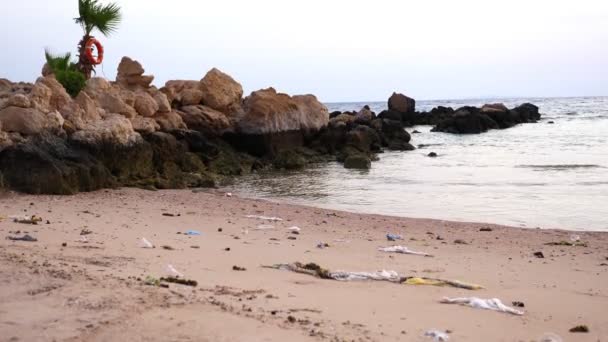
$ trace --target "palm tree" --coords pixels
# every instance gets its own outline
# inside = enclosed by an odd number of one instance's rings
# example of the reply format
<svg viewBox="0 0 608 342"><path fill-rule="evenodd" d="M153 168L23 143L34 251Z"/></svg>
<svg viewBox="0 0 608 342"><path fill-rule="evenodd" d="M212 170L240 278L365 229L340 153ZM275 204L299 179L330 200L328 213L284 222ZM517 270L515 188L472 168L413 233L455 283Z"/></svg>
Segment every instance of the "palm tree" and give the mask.
<svg viewBox="0 0 608 342"><path fill-rule="evenodd" d="M79 17L75 19L76 23L80 24L84 32L84 36L80 42L78 48L79 53L77 67L85 76L88 80L91 76L91 74L94 69L94 65L86 58L85 54L86 44L89 39L92 38L91 34L95 29L106 37L115 32L121 22L122 16L120 12L120 8L117 4L113 3L105 5L99 3L99 0L78 0L79 13Z"/></svg>

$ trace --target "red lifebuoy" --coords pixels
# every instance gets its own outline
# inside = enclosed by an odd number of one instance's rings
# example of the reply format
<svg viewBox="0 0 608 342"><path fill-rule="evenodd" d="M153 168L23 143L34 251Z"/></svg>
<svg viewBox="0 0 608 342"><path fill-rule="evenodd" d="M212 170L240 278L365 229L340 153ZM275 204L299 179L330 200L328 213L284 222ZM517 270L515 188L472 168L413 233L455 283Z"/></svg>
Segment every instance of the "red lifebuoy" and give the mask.
<svg viewBox="0 0 608 342"><path fill-rule="evenodd" d="M94 65L98 65L102 63L103 61L103 57L104 51L103 47L99 41L94 38L90 38L86 43L85 48L85 55L88 60ZM93 56L93 46L94 44L97 50L97 57Z"/></svg>

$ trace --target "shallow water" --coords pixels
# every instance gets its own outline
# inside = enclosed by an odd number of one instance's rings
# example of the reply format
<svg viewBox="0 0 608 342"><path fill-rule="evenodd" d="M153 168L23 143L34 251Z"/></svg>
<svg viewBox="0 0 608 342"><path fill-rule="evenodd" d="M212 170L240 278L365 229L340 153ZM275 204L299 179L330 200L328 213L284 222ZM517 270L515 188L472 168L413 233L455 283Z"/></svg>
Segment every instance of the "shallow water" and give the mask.
<svg viewBox="0 0 608 342"><path fill-rule="evenodd" d="M543 118L537 124L524 124L505 130L494 130L480 135L458 135L430 132L431 126L419 126L407 129L410 133L415 129L422 133L412 135L412 144L421 147L411 152L387 152L379 155L381 160L373 163L370 171L347 170L337 163L317 165L303 171L256 174L239 178L227 189L244 196L286 200L290 202L360 212L452 220L489 222L532 228L537 227L608 231L608 108L608 97L584 98L499 99L444 101L422 101L417 104L417 110L428 110L437 105L457 107L464 105L481 105L485 103L504 102L509 108L527 101L539 105ZM328 104L329 110L357 110L367 104L377 113L386 108L386 103L332 103ZM431 150L438 154L439 158L430 158L426 156Z"/></svg>

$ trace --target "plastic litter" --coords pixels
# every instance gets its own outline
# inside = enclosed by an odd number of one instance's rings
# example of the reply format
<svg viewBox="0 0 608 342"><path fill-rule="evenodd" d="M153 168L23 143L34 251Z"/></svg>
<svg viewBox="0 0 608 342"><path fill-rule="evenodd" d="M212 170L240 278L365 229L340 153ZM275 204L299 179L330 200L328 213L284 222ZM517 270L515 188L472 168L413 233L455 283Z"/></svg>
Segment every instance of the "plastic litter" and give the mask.
<svg viewBox="0 0 608 342"><path fill-rule="evenodd" d="M390 270L382 270L374 272L350 272L342 271L330 272L330 278L341 281L353 281L374 280L379 281L400 282L401 278L397 272Z"/></svg>
<svg viewBox="0 0 608 342"><path fill-rule="evenodd" d="M196 230L189 230L184 233L184 234L190 236L197 236L201 235L201 232L200 232Z"/></svg>
<svg viewBox="0 0 608 342"><path fill-rule="evenodd" d="M25 215L13 215L15 216L10 216L10 217L14 222L24 224L29 224L36 225L43 220L42 219L42 218L38 216L34 215L29 216Z"/></svg>
<svg viewBox="0 0 608 342"><path fill-rule="evenodd" d="M301 228L296 226L293 226L288 228L286 229L293 232L300 232L301 230Z"/></svg>
<svg viewBox="0 0 608 342"><path fill-rule="evenodd" d="M248 215L244 216L247 218L251 218L263 220L274 221L283 221L283 219L278 217L272 217L257 215Z"/></svg>
<svg viewBox="0 0 608 342"><path fill-rule="evenodd" d="M228 192L224 194L226 195L224 196L228 197L232 197L234 195L232 193Z"/></svg>
<svg viewBox="0 0 608 342"><path fill-rule="evenodd" d="M89 241L87 237L85 236L80 236L79 240L76 242L84 243L88 243Z"/></svg>
<svg viewBox="0 0 608 342"><path fill-rule="evenodd" d="M322 249L329 247L330 247L330 245L326 243L322 242L318 242L316 246L317 248Z"/></svg>
<svg viewBox="0 0 608 342"><path fill-rule="evenodd" d="M8 236L7 238L8 240L17 241L35 242L38 241L37 239L27 234L24 235L20 237L12 236Z"/></svg>
<svg viewBox="0 0 608 342"><path fill-rule="evenodd" d="M408 247L402 246L391 246L389 247L381 247L377 250L384 252L395 253L407 254L418 255L428 257L433 257L433 255L427 253L414 251L409 249Z"/></svg>
<svg viewBox="0 0 608 342"><path fill-rule="evenodd" d="M392 241L403 240L403 238L402 236L397 234L388 233L387 232L386 237L388 241Z"/></svg>
<svg viewBox="0 0 608 342"><path fill-rule="evenodd" d="M433 338L433 341L441 342L450 340L449 339L449 335L445 332L443 332L439 330L432 329L425 332L424 336Z"/></svg>
<svg viewBox="0 0 608 342"><path fill-rule="evenodd" d="M285 264L276 264L262 267L289 271L306 274L324 279L329 279L343 281L363 281L367 280L386 281L411 285L425 285L448 286L470 290L478 290L484 288L479 285L453 280L438 279L417 277L406 277L399 275L396 271L384 270L373 272L359 272L337 271L331 271L313 263L304 264L299 262Z"/></svg>
<svg viewBox="0 0 608 342"><path fill-rule="evenodd" d="M169 264L166 267L166 272L170 274L171 276L176 277L184 277L183 274L176 270L173 265Z"/></svg>
<svg viewBox="0 0 608 342"><path fill-rule="evenodd" d="M507 313L515 315L523 315L525 312L517 310L502 303L501 299L495 298L487 299L483 299L476 297L468 297L452 298L444 297L439 303L452 304L457 304L469 306L475 308L490 310Z"/></svg>
<svg viewBox="0 0 608 342"><path fill-rule="evenodd" d="M570 236L570 240L573 242L579 242L581 239L579 235L573 234L571 235Z"/></svg>
<svg viewBox="0 0 608 342"><path fill-rule="evenodd" d="M256 230L270 230L275 228L275 226L273 225L266 225L262 224L264 225L258 225L256 228Z"/></svg>
<svg viewBox="0 0 608 342"><path fill-rule="evenodd" d="M148 240L144 237L142 237L139 242L139 244L138 244L140 248L154 248L154 245ZM86 237L85 238L86 240Z"/></svg>
<svg viewBox="0 0 608 342"><path fill-rule="evenodd" d="M444 286L449 286L457 288L461 288L471 290L479 290L484 288L480 285L458 281L459 280L449 280L432 278L418 277L411 277L406 279L403 283L407 285L421 285Z"/></svg>
<svg viewBox="0 0 608 342"><path fill-rule="evenodd" d="M552 333L545 333L540 337L539 342L563 342L563 340L559 335Z"/></svg>

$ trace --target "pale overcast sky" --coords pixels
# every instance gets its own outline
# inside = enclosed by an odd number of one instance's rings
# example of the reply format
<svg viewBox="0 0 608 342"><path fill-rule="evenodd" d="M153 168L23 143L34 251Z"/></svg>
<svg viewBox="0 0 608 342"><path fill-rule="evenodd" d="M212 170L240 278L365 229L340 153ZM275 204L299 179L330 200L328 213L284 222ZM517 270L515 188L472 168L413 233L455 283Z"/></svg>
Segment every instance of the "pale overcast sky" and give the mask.
<svg viewBox="0 0 608 342"><path fill-rule="evenodd" d="M608 95L608 0L563 1L559 0L421 0L399 1L377 0L310 0L304 1L238 0L117 0L123 10L124 20L117 33L108 38L99 37L106 49L106 60L97 73L114 79L120 57L127 55L140 61L149 73L156 75L155 85L162 86L168 79L199 79L213 66L230 74L243 85L246 94L260 88L271 86L288 93L314 93L323 101L360 101L385 100L395 89L418 99L443 99L504 96L557 96ZM0 0L0 77L16 80L33 81L39 74L43 61L44 46L56 52L75 51L82 32L72 19L77 16L77 0Z"/></svg>

